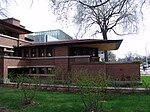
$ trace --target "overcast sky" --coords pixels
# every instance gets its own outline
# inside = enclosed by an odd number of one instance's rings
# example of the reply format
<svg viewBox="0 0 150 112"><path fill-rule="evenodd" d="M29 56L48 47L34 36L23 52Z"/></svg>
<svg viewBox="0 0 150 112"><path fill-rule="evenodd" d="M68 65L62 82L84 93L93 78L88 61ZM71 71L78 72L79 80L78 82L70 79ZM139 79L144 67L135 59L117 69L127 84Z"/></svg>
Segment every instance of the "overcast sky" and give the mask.
<svg viewBox="0 0 150 112"><path fill-rule="evenodd" d="M67 33L68 34L73 37L75 37L76 31L76 30L73 26L73 25L66 26L66 25L62 23L56 22L56 18L55 16L50 9L48 2L48 0L36 0L32 5L32 7L30 7L31 5L28 0L16 0L17 3L14 3L9 6L9 17L13 17L20 20L22 25L23 25L27 28L26 29L30 30L34 32L48 30L56 29L60 29ZM131 51L132 52L137 53L141 55L145 56L146 52L145 51L145 46L146 48L147 54L150 54L150 17L149 19L150 10L147 8L144 12L145 17L144 15L143 23L141 23L140 27L140 31L139 33L135 35L121 36L122 37L115 35L109 35L108 39L123 39L123 41L119 49L120 50L118 50L114 52L117 56L122 58L126 56L124 55ZM89 37L85 37L87 38L91 38L90 35Z"/></svg>

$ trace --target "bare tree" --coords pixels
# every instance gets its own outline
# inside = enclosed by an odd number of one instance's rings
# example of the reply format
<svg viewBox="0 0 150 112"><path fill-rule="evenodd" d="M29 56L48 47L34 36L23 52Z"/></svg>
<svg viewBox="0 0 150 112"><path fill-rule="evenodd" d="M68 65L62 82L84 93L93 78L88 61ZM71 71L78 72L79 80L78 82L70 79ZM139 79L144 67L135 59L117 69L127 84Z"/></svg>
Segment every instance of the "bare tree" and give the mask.
<svg viewBox="0 0 150 112"><path fill-rule="evenodd" d="M7 17L8 11L7 13L7 8L9 4L9 2L12 0L1 0L0 3L0 16L3 17Z"/></svg>
<svg viewBox="0 0 150 112"><path fill-rule="evenodd" d="M72 17L72 21L77 25L78 25L78 31L82 32L82 34L85 34L88 29L89 31L89 29L94 32L93 35L96 35L100 33L102 34L103 39L107 40L108 38L107 34L108 34L109 31L113 31L115 34L119 35L123 35L127 34L136 33L138 30L138 16L139 18L137 11L138 5L137 0L51 0L53 8L58 17L62 20L69 19L69 17ZM108 54L106 50L105 53L105 61L108 61ZM70 15L70 13L75 13Z"/></svg>
<svg viewBox="0 0 150 112"><path fill-rule="evenodd" d="M131 52L128 52L125 56L125 61L138 61L142 62L144 59L144 57L136 53L129 51Z"/></svg>
<svg viewBox="0 0 150 112"><path fill-rule="evenodd" d="M17 5L17 0L0 0L0 16L3 17L8 17L9 16L9 12L8 9L11 4L14 3ZM30 4L30 8L31 8L34 2L34 0L28 0L29 4ZM23 1L24 0L22 0L22 1Z"/></svg>
<svg viewBox="0 0 150 112"><path fill-rule="evenodd" d="M108 52L108 57L110 62L115 62L116 60L116 56L113 52L109 51Z"/></svg>
<svg viewBox="0 0 150 112"><path fill-rule="evenodd" d="M97 36L100 32L102 35L103 39L107 40L108 38L108 32L111 31L118 35L123 35L127 34L136 33L138 30L138 18L141 16L138 16L138 7L142 7L145 3L149 1L150 0L49 0L55 12L58 16L58 19L63 20L67 20L71 17L73 22L78 26L78 31L77 36L82 34L82 37L88 30L93 31L93 35ZM7 16L7 9L6 11L7 5L12 1L16 1L14 0L1 0L0 3L0 15L3 16ZM108 61L108 54L106 50L105 53L105 61ZM35 0L29 0L30 3L31 1L31 7L34 1Z"/></svg>

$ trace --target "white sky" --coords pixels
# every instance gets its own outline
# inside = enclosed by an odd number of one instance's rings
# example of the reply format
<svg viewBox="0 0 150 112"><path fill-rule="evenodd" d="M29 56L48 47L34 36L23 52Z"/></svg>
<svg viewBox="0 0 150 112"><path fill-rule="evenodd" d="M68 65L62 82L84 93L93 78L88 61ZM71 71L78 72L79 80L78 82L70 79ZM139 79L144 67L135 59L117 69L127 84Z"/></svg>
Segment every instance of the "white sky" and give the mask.
<svg viewBox="0 0 150 112"><path fill-rule="evenodd" d="M56 18L54 14L50 11L50 7L48 3L48 0L34 0L34 2L32 5L32 7L30 7L31 3L28 2L31 0L16 0L17 4L14 3L9 6L9 13L10 13L9 17L13 17L20 20L21 21L21 25L23 25L27 28L26 29L30 30L34 32L48 30L56 29L60 29L67 33L68 34L73 37L75 37L76 30L72 25L68 26L64 25L66 24L56 22ZM119 49L119 50L113 52L116 54L116 56L122 58L126 56L124 55L131 51L132 52L137 53L141 55L145 56L146 52L145 51L145 46L146 48L147 54L150 54L150 19L149 17L150 10L146 9L148 10L145 10L144 22L142 23L141 24L140 30L139 34L133 35L123 36L119 37L115 35L108 37L110 39L123 39L123 41ZM148 16L146 16L147 14ZM149 44L147 44L148 42Z"/></svg>

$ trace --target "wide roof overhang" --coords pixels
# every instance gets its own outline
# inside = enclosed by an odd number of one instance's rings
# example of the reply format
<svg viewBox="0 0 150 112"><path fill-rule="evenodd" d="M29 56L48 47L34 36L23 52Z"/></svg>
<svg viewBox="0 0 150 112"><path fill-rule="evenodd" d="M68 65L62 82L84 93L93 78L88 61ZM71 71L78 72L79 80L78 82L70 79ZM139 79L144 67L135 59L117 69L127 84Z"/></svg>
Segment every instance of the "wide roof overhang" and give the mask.
<svg viewBox="0 0 150 112"><path fill-rule="evenodd" d="M23 46L19 46L22 47L30 47L34 46L32 47L36 46L34 47L43 46L62 46L66 45L64 46L75 47L85 47L98 48L98 50L117 50L120 46L123 40L122 39L120 40L106 40L90 39L84 39L82 40L76 40L60 41L49 42L41 43L35 43Z"/></svg>
<svg viewBox="0 0 150 112"><path fill-rule="evenodd" d="M69 45L72 47L87 47L94 48L98 48L98 50L117 50L120 46L122 42L122 40L95 40L91 41L90 43L90 41L86 43L79 44L75 44Z"/></svg>
<svg viewBox="0 0 150 112"><path fill-rule="evenodd" d="M0 20L0 27L7 29L13 32L15 32L19 34L24 34L33 33L31 31L27 30L24 28L11 24L6 22L2 20Z"/></svg>

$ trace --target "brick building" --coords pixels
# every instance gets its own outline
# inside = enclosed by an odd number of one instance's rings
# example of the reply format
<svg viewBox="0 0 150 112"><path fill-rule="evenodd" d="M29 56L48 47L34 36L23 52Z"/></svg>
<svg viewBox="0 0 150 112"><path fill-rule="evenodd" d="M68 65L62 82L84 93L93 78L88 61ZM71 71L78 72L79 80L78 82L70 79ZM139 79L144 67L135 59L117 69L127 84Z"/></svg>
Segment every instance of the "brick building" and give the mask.
<svg viewBox="0 0 150 112"><path fill-rule="evenodd" d="M56 77L60 77L60 74L53 74L52 72L53 68L61 67L64 71L61 76L62 81L63 80L67 80L65 72L71 71L76 69L77 70L83 68L87 69L90 71L102 71L109 75L110 76L112 80L127 81L133 80L139 81L140 79L140 68L139 63L111 63L99 62L98 51L109 50L117 50L121 44L122 40L99 40L93 39L77 40L57 41L53 42L35 43L32 42L31 39L25 38L25 34L31 33L31 32L27 30L22 26L20 25L20 21L13 18L8 18L10 19L0 20L0 76L3 82L8 82L9 80L8 74L12 72L14 72L18 74L27 74L31 76L39 76L43 78L50 76ZM73 75L72 78L74 77Z"/></svg>

